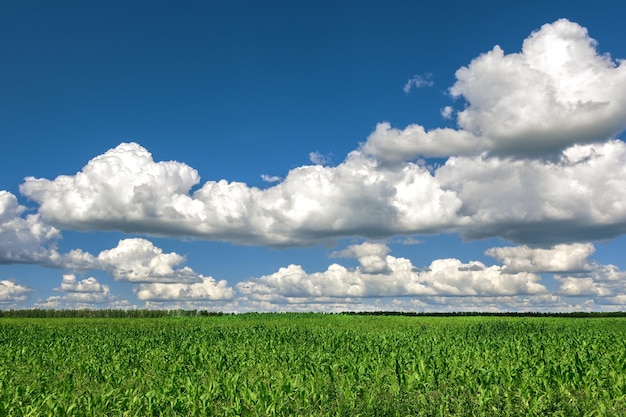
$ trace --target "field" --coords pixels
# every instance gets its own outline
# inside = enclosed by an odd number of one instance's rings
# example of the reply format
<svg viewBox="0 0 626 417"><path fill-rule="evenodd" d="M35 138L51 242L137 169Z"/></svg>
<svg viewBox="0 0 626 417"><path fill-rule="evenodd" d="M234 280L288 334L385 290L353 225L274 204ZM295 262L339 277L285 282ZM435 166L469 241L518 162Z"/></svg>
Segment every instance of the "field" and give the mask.
<svg viewBox="0 0 626 417"><path fill-rule="evenodd" d="M626 415L626 318L399 317L302 314L248 314L216 317L172 317L141 319L0 319L0 416L33 416L253 416L276 415L331 416L501 416L512 415L609 416Z"/></svg>

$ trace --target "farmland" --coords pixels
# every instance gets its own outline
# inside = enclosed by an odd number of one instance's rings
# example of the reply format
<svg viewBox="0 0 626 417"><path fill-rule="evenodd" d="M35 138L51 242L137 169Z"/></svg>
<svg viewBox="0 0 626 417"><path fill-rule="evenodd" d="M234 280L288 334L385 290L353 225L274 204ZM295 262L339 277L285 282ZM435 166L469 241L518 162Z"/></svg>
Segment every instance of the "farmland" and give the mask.
<svg viewBox="0 0 626 417"><path fill-rule="evenodd" d="M354 416L577 415L626 415L626 318L395 317L306 314L248 314L210 317L165 317L145 319L55 318L0 318L0 416L99 416L190 415L246 416L273 415Z"/></svg>

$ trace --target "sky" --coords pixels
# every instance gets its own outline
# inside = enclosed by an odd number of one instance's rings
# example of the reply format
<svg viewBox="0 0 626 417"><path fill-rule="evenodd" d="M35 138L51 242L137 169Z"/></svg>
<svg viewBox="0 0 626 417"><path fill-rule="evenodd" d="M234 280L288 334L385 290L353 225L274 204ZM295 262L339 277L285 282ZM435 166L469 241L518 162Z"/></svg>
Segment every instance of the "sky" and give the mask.
<svg viewBox="0 0 626 417"><path fill-rule="evenodd" d="M435 3L399 1L227 2L80 2L8 1L0 5L0 193L0 308L122 308L192 309L231 312L268 311L626 311L626 69L626 3L528 1L514 7L495 1Z"/></svg>

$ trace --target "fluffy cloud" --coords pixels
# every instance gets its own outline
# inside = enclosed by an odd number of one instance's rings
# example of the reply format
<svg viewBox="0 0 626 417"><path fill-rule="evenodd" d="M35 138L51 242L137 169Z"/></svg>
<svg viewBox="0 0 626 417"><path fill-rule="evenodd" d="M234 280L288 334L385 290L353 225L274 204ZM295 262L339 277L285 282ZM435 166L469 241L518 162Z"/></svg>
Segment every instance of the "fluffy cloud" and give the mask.
<svg viewBox="0 0 626 417"><path fill-rule="evenodd" d="M160 283L146 284L139 284L135 292L138 299L144 301L218 301L231 300L234 296L234 290L229 286L225 280L217 281L211 277L201 277L201 282L190 284L179 283L175 284Z"/></svg>
<svg viewBox="0 0 626 417"><path fill-rule="evenodd" d="M571 145L591 143L609 139L626 128L626 65L621 61L615 62L608 55L597 53L595 40L589 37L586 29L575 23L563 19L547 25L525 39L520 53L505 54L499 46L473 60L469 66L459 69L456 73L457 82L450 89L451 96L462 97L467 103L465 109L457 114L458 129L435 129L427 132L421 125L411 125L403 130L394 129L387 123L379 124L362 148L367 153L384 162L394 163L411 160L418 156L431 157L458 155L473 155L488 152L492 155L523 157L534 157L557 154ZM443 116L451 116L449 107Z"/></svg>
<svg viewBox="0 0 626 417"><path fill-rule="evenodd" d="M196 170L179 161L155 162L147 150L135 143L124 143L89 161L81 171L72 176L60 176L53 180L27 177L19 190L39 204L39 216L57 227L84 230L108 230L170 236L189 236L248 245L288 246L317 244L345 236L360 236L371 239L394 236L449 232L457 232L469 239L499 236L519 244L550 245L563 242L595 240L614 237L626 232L626 144L610 138L626 126L626 66L598 53L585 29L570 21L562 20L544 26L525 40L520 53L505 55L498 46L459 70L451 93L468 101L464 110L457 113L459 129L440 128L428 131L418 124L399 130L381 122L366 142L337 166L316 165L293 168L283 180L264 190L240 182L208 181L192 193L191 189L201 182ZM419 156L450 156L443 166L429 167L425 161L408 162ZM453 115L450 106L443 115ZM168 275L152 271L152 276Z"/></svg>
<svg viewBox="0 0 626 417"><path fill-rule="evenodd" d="M201 281L201 276L197 274L189 267L174 269L186 259L182 256L174 252L164 254L162 249L155 246L148 240L137 238L120 240L115 248L103 251L98 255L95 267L99 266L107 271L118 281L123 281L135 283L191 283Z"/></svg>
<svg viewBox="0 0 626 417"><path fill-rule="evenodd" d="M47 247L60 237L59 231L43 222L39 214L30 214L23 217L25 207L18 204L17 198L6 190L0 190L0 263L44 263L49 257L50 249Z"/></svg>
<svg viewBox="0 0 626 417"><path fill-rule="evenodd" d="M129 308L126 302L118 300L117 297L111 294L109 286L98 283L97 278L91 277L78 281L75 275L71 274L65 274L62 279L60 287L54 290L64 294L51 296L43 300L39 300L34 304L34 308L52 308L57 309L68 308L72 309L81 308Z"/></svg>
<svg viewBox="0 0 626 417"><path fill-rule="evenodd" d="M449 158L444 165L434 170L417 163L405 163L399 166L380 165L360 152L353 152L338 166L304 166L291 170L283 182L264 190L234 182L208 181L192 195L171 193L175 186L167 183L180 175L153 176L144 178L149 184L137 184L134 177L120 168L117 173L126 181L114 180L121 188L119 193L109 195L106 204L98 206L101 199L97 196L108 188L105 178L84 173L110 172L106 168L88 169L76 175L76 189L71 193L81 196L76 206L69 205L65 186L68 176L52 181L27 179L21 188L25 194L41 202L40 213L46 220L70 228L81 229L87 220L93 228L178 236L185 235L244 244L256 244L278 246L311 244L342 236L385 237L400 234L432 233L456 230L469 239L498 236L520 243L533 244L602 239L618 236L626 230L626 144L617 139L600 144L576 145L565 150L557 161L515 160L479 156ZM128 161L132 161L132 148L140 155L131 165L144 164L147 172L158 171L159 162L148 161L142 156L146 151L138 145L122 145L91 161L88 165L108 164L110 155L117 164L117 151L123 150ZM169 163L172 169L190 170L183 164Z"/></svg>
<svg viewBox="0 0 626 417"><path fill-rule="evenodd" d="M15 302L22 301L26 300L28 296L32 291L30 288L17 284L9 280L0 280L0 303L10 303Z"/></svg>
<svg viewBox="0 0 626 417"><path fill-rule="evenodd" d="M66 292L87 293L100 293L107 294L111 291L107 285L103 285L98 282L96 278L92 277L87 278L77 282L77 280L74 274L65 274L62 279L61 286L58 290Z"/></svg>
<svg viewBox="0 0 626 417"><path fill-rule="evenodd" d="M352 245L345 249L331 254L332 257L355 258L359 261L360 264L359 271L364 273L373 274L384 274L392 272L387 262L387 256L389 253L389 249L385 244L370 243L366 242L359 245Z"/></svg>
<svg viewBox="0 0 626 417"><path fill-rule="evenodd" d="M468 239L498 236L520 243L549 243L600 239L614 237L626 232L626 143L615 140L595 145L578 145L566 150L558 161L519 160L515 161L500 158L462 157L449 158L445 164L435 172L435 178L442 189L455 191L455 195L464 202L459 214L459 231Z"/></svg>
<svg viewBox="0 0 626 417"><path fill-rule="evenodd" d="M337 167L305 166L292 170L283 182L264 191L238 182L208 181L190 196L189 189L198 179L196 172L184 164L173 162L154 162L148 152L138 144L122 144L89 162L76 176L61 176L53 180L27 178L20 188L22 193L40 203L39 213L58 226L76 229L98 229L173 235L187 235L246 244L264 244L271 245L308 244L338 236L364 234L368 236L385 235L396 232L430 232L454 222L455 214L461 203L452 192L442 191L428 170L415 164L408 164L400 169L379 167L374 161L355 151Z"/></svg>
<svg viewBox="0 0 626 417"><path fill-rule="evenodd" d="M524 41L521 53L505 55L499 46L476 59L468 66L456 72L457 82L450 90L453 95L465 98L470 105L458 115L459 127L490 139L492 153L508 155L545 153L561 150L573 144L589 143L607 139L626 128L626 65L621 61L617 64L607 55L597 53L595 40L589 37L586 29L563 18L551 24L547 24Z"/></svg>
<svg viewBox="0 0 626 417"><path fill-rule="evenodd" d="M609 298L607 297L617 298L626 297L626 272L619 270L615 265L601 265L595 264L593 268L589 273L567 274L563 274L556 277L557 280L561 282L559 293L568 296L588 296Z"/></svg>
<svg viewBox="0 0 626 417"><path fill-rule="evenodd" d="M593 244L588 243L584 244L578 243L573 244L561 244L547 249L541 248L529 248L528 246L508 247L498 247L487 250L486 254L502 262L507 272L513 273L522 271L540 273L553 272L572 272L591 271L594 267L588 258L596 251Z"/></svg>
<svg viewBox="0 0 626 417"><path fill-rule="evenodd" d="M230 300L234 297L234 290L223 280L219 281L197 273L187 266L178 267L185 261L185 257L174 252L166 253L147 239L135 238L121 239L116 247L102 251L96 256L77 249L63 255L53 250L44 265L77 270L104 270L114 277L116 281L138 284L133 288L139 300L160 302L165 301L207 301ZM79 308L90 308L91 304L114 306L118 308L128 308L122 301L111 295L109 287L98 282L95 278L91 277L78 281L74 274L65 274L59 287L54 290L65 293L36 303L36 308L64 308L75 304Z"/></svg>
<svg viewBox="0 0 626 417"><path fill-rule="evenodd" d="M540 278L532 273L522 272L510 275L500 266L486 266L482 263L474 261L465 264L456 259L441 259L433 261L427 269L419 270L407 259L386 255L385 264L388 271L381 273L382 266L376 261L373 273L366 270L370 267L369 257L376 257L378 261L388 249L385 245L367 243L352 246L338 254L342 256L357 256L362 266L352 271L338 264L331 264L326 271L309 274L299 265L291 265L269 275L239 283L236 288L242 293L256 299L269 301L282 300L286 302L310 302L312 298L318 302L330 298L398 297L403 296L429 297L438 296L493 296L535 294L546 293L546 288L539 283Z"/></svg>

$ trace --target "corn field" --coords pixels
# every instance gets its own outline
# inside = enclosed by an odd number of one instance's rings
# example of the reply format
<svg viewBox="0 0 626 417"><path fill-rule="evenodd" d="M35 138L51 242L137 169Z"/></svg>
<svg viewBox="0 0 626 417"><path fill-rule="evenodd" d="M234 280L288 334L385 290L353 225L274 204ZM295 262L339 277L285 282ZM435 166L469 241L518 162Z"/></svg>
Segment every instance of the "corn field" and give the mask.
<svg viewBox="0 0 626 417"><path fill-rule="evenodd" d="M474 317L402 317L305 314L246 314L217 317L170 317L147 319L0 319L0 416L463 416L626 416L626 318L595 319Z"/></svg>

